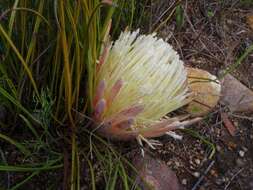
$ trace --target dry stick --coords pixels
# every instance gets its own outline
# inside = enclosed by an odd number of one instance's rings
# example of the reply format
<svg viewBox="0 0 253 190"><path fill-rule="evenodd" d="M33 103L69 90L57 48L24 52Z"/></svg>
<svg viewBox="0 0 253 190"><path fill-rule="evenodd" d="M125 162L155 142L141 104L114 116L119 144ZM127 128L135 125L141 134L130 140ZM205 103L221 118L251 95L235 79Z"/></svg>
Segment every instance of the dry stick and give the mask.
<svg viewBox="0 0 253 190"><path fill-rule="evenodd" d="M192 23L190 20L190 19L186 11L187 10L187 5L188 5L186 0L186 8L185 8L186 10L184 10L184 15L186 19L190 26L190 27L194 33L197 41L198 38L200 42L204 49L206 49L208 53L214 57L215 57L209 50L205 44L204 44L200 38L200 36L202 33L201 31L198 35L197 32Z"/></svg>
<svg viewBox="0 0 253 190"><path fill-rule="evenodd" d="M253 117L246 116L232 113L229 113L227 114L240 119L244 119L248 120L253 121Z"/></svg>
<svg viewBox="0 0 253 190"><path fill-rule="evenodd" d="M153 32L157 33L155 32L159 31L159 30L163 25L164 27L164 23L165 24L171 19L173 15L176 10L176 8L175 6L171 12L170 12L169 16L156 27L153 31Z"/></svg>
<svg viewBox="0 0 253 190"><path fill-rule="evenodd" d="M203 180L206 175L210 170L214 164L215 163L214 159L209 165L202 175L195 184L191 190L196 190L200 184Z"/></svg>
<svg viewBox="0 0 253 190"><path fill-rule="evenodd" d="M150 16L149 29L148 28L150 34L152 32L152 28L153 14L153 0L151 0L150 5L150 12L151 12Z"/></svg>
<svg viewBox="0 0 253 190"><path fill-rule="evenodd" d="M212 107L208 105L197 100L193 100L192 102L195 102L203 106L204 106L209 109L212 109Z"/></svg>
<svg viewBox="0 0 253 190"><path fill-rule="evenodd" d="M182 49L178 41L175 37L173 33L172 32L172 37L175 41L177 45L180 52L180 53L182 60L185 60Z"/></svg>
<svg viewBox="0 0 253 190"><path fill-rule="evenodd" d="M240 174L244 169L245 168L241 168L238 172L233 175L231 179L225 187L224 190L227 190L231 183L234 179L234 178Z"/></svg>
<svg viewBox="0 0 253 190"><path fill-rule="evenodd" d="M10 9L8 9L4 11L0 16L0 21L6 17L4 16L8 15L6 14L12 10Z"/></svg>
<svg viewBox="0 0 253 190"><path fill-rule="evenodd" d="M157 25L164 15L172 8L173 4L169 6L157 19L154 23L153 25L155 25L153 26Z"/></svg>

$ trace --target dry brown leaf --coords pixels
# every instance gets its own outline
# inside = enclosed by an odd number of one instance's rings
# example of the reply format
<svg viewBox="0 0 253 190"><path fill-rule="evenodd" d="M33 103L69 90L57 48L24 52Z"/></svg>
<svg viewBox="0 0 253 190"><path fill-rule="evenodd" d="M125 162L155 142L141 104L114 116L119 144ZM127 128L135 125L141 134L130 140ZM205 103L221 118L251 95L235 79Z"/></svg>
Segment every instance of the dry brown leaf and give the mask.
<svg viewBox="0 0 253 190"><path fill-rule="evenodd" d="M188 74L188 80L191 91L194 93L194 97L193 101L189 103L190 104L186 107L186 111L194 116L201 116L206 114L212 110L217 104L219 100L220 96L221 88L220 84L216 77L217 76L212 75L208 72L200 69L192 68L187 68Z"/></svg>
<svg viewBox="0 0 253 190"><path fill-rule="evenodd" d="M221 102L229 107L229 109L233 112L253 112L253 91L248 88L230 74L227 74L222 81L222 91Z"/></svg>
<svg viewBox="0 0 253 190"><path fill-rule="evenodd" d="M164 162L156 158L154 158L150 156L146 153L144 157L141 156L141 154L134 155L133 160L133 164L137 170L138 171L138 175L136 181L136 183L140 186L142 190L148 190L152 189L157 190L180 190L181 188L176 175Z"/></svg>
<svg viewBox="0 0 253 190"><path fill-rule="evenodd" d="M234 125L231 121L226 113L221 113L221 118L224 124L224 125L227 129L231 136L235 136L236 132L236 129Z"/></svg>
<svg viewBox="0 0 253 190"><path fill-rule="evenodd" d="M253 30L253 15L249 15L247 18L247 21L251 29Z"/></svg>

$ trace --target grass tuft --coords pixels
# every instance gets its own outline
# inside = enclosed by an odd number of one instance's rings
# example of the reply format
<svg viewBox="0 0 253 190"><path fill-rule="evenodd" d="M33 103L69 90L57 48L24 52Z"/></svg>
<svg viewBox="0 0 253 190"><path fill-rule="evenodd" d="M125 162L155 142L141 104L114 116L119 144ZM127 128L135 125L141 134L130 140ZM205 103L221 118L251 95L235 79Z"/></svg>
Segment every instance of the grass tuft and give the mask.
<svg viewBox="0 0 253 190"><path fill-rule="evenodd" d="M57 172L63 169L67 175L62 182L56 180L57 186L61 183L66 185L65 189L80 189L82 178L80 171L83 164L80 159L80 155L83 148L79 144L83 141L89 139L90 135L85 135L80 138L78 129L86 124L80 124L80 114L88 115L92 112L91 105L96 77L96 64L99 57L104 38L107 33L112 20L118 24L110 30L112 34L117 34L127 26L133 27L134 23L136 0L120 1L114 0L112 4L105 3L99 0L57 1L44 0L38 1L15 0L11 1L3 1L0 6L0 62L0 104L4 106L8 116L4 122L0 121L0 140L9 146L2 153L7 158L5 163L0 163L0 171L4 172L9 175L10 171L14 176L21 172L28 172L30 175L24 175L22 180L16 181L0 182L12 189L19 189L33 179L39 176L47 175L49 170ZM105 174L109 180L106 189L112 189L116 186L118 179L122 179L125 189L129 189L129 178L123 163L122 159L118 159L116 167L108 162L117 159L114 149L104 140L101 146L108 148L104 159L103 153L99 153L98 149L94 148L97 159L104 162ZM90 169L92 182L92 189L96 189L96 178L93 168L93 161L87 156L87 161ZM13 165L13 160L4 154L15 148L14 154L20 159ZM92 146L97 147L97 143L92 141ZM71 163L65 162L71 157ZM44 184L52 187L56 184ZM63 151L70 152L70 156ZM89 143L83 147L89 147Z"/></svg>

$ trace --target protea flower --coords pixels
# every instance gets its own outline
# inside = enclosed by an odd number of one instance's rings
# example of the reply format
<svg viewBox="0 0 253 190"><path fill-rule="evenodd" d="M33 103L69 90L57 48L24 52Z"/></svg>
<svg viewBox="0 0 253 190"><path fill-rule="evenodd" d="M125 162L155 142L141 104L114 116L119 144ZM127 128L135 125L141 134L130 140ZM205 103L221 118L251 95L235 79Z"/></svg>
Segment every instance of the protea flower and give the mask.
<svg viewBox="0 0 253 190"><path fill-rule="evenodd" d="M187 73L183 63L179 58L177 52L173 50L172 46L161 39L158 39L155 34L145 35L140 35L138 30L132 33L127 31L122 33L117 41L108 44L102 52L97 69L97 74L95 96L93 100L93 118L98 125L98 131L103 135L112 139L124 140L139 139L144 139L163 135L167 132L195 122L199 118L182 122L179 118L164 118L167 114L183 106L189 102L191 98L187 82Z"/></svg>

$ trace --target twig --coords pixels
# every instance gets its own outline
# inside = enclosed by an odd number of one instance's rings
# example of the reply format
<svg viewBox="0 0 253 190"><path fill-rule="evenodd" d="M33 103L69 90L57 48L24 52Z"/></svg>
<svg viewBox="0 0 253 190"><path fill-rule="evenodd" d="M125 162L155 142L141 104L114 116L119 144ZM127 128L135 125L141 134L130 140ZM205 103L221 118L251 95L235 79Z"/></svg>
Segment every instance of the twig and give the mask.
<svg viewBox="0 0 253 190"><path fill-rule="evenodd" d="M240 174L243 170L245 168L241 168L238 172L234 174L228 183L225 187L224 190L227 190L231 183L234 179L234 178Z"/></svg>
<svg viewBox="0 0 253 190"><path fill-rule="evenodd" d="M153 25L155 25L153 26L157 25L162 18L174 5L175 4L177 4L175 2L167 8L158 18L154 23Z"/></svg>
<svg viewBox="0 0 253 190"><path fill-rule="evenodd" d="M209 165L207 168L198 180L195 184L191 190L196 190L200 184L203 180L207 173L209 172L213 165L214 165L215 161L213 160Z"/></svg>
<svg viewBox="0 0 253 190"><path fill-rule="evenodd" d="M178 41L175 37L173 33L172 32L172 37L176 43L178 49L179 49L182 60L185 60L181 46Z"/></svg>
<svg viewBox="0 0 253 190"><path fill-rule="evenodd" d="M8 13L12 10L10 9L8 9L3 12L2 13L0 16L0 22L4 17L5 19L5 17L7 14Z"/></svg>
<svg viewBox="0 0 253 190"><path fill-rule="evenodd" d="M231 113L229 113L229 115L240 119L244 119L248 120L253 121L253 117L250 117L242 115Z"/></svg>
<svg viewBox="0 0 253 190"><path fill-rule="evenodd" d="M186 0L186 5L185 5L186 7L184 11L184 15L186 19L186 20L190 26L190 27L193 32L195 36L195 40L194 43L190 44L193 46L193 45L195 42L195 41L199 40L199 41L201 44L203 49L205 49L211 56L215 57L209 49L208 47L207 49L207 47L200 38L202 34L203 30L198 33L197 32L195 28L190 20L189 16L188 15L186 9L187 11L187 2Z"/></svg>

